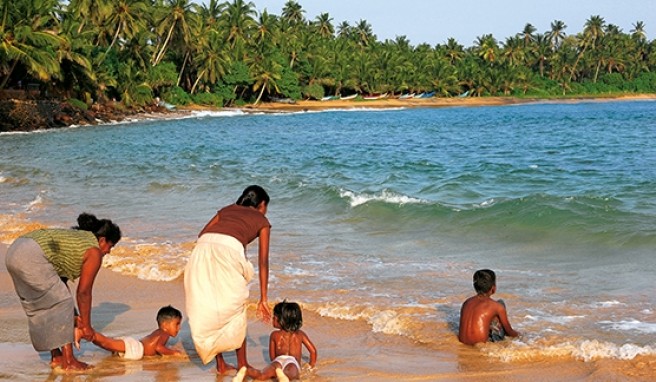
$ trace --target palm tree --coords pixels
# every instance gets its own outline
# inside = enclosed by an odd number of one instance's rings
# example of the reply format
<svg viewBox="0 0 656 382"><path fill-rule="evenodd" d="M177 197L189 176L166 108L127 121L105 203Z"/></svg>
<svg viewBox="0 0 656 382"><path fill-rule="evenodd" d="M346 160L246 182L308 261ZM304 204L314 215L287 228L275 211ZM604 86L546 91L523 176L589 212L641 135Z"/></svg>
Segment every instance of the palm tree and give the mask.
<svg viewBox="0 0 656 382"><path fill-rule="evenodd" d="M277 82L281 79L282 67L271 55L265 55L257 58L250 67L250 71L255 80L252 88L254 92L260 91L254 104L256 105L259 103L263 95L264 91L271 93L273 88L277 92L279 91Z"/></svg>
<svg viewBox="0 0 656 382"><path fill-rule="evenodd" d="M524 47L526 47L530 45L534 40L534 34L537 30L532 24L528 23L527 23L524 28L521 34L521 36L523 40Z"/></svg>
<svg viewBox="0 0 656 382"><path fill-rule="evenodd" d="M81 33L87 26L88 22L94 27L99 28L103 26L106 18L110 13L112 9L112 5L110 0L70 0L67 9L67 16L75 20L79 20L80 22L78 26L77 33Z"/></svg>
<svg viewBox="0 0 656 382"><path fill-rule="evenodd" d="M371 25L365 20L361 19L355 27L354 31L357 38L357 42L361 47L365 47L371 45L369 44L377 38L373 33Z"/></svg>
<svg viewBox="0 0 656 382"><path fill-rule="evenodd" d="M63 38L57 35L54 31L57 21L55 14L57 4L56 0L42 0L33 2L18 1L10 5L9 2L4 2L0 10L2 19L0 25L0 79L0 90L6 86L13 72L19 64L25 67L26 72L35 78L45 82L59 75L61 67L56 52L60 45L65 42Z"/></svg>
<svg viewBox="0 0 656 382"><path fill-rule="evenodd" d="M324 38L328 38L333 36L335 32L335 29L332 23L333 19L329 15L328 13L322 13L316 17L314 24L320 36Z"/></svg>
<svg viewBox="0 0 656 382"><path fill-rule="evenodd" d="M287 25L292 26L305 23L305 19L304 15L305 11L300 4L293 0L288 0L285 4L282 11L282 19Z"/></svg>
<svg viewBox="0 0 656 382"><path fill-rule="evenodd" d="M597 15L596 16L592 16L586 21L583 32L583 36L580 40L580 51L570 73L570 81L573 79L578 65L588 49L594 51L598 42L604 34L604 28L605 22L603 18Z"/></svg>
<svg viewBox="0 0 656 382"><path fill-rule="evenodd" d="M483 59L487 63L491 65L497 60L498 52L498 47L496 39L490 34L481 36L477 37L475 49L479 57Z"/></svg>
<svg viewBox="0 0 656 382"><path fill-rule="evenodd" d="M229 43L231 49L233 49L240 43L244 42L252 29L255 25L255 17L257 13L255 9L254 3L241 0L235 0L226 7L222 20L222 26L228 30L227 42Z"/></svg>
<svg viewBox="0 0 656 382"><path fill-rule="evenodd" d="M560 45L562 41L565 37L564 31L567 27L563 21L558 20L554 20L551 24L551 29L546 35L549 42L553 51L555 51Z"/></svg>
<svg viewBox="0 0 656 382"><path fill-rule="evenodd" d="M640 41L644 41L646 40L646 36L645 25L642 21L637 21L637 22L633 24L633 29L631 30L632 36L635 40Z"/></svg>
<svg viewBox="0 0 656 382"><path fill-rule="evenodd" d="M217 29L221 16L227 7L227 3L222 3L217 0L211 0L206 4L204 3L196 8L196 12L200 18L201 24L204 28L202 33Z"/></svg>
<svg viewBox="0 0 656 382"><path fill-rule="evenodd" d="M217 83L219 79L225 75L228 67L229 59L223 47L223 38L218 32L214 31L210 33L205 46L201 46L194 58L194 64L198 73L197 77L189 93L195 93L200 80L212 85Z"/></svg>
<svg viewBox="0 0 656 382"><path fill-rule="evenodd" d="M338 25L337 29L337 33L338 37L346 39L348 39L352 33L352 28L350 24L346 21L343 21Z"/></svg>
<svg viewBox="0 0 656 382"><path fill-rule="evenodd" d="M523 64L526 58L526 52L524 42L524 40L518 36L513 37L508 37L502 47L502 56L507 64L511 66L517 66Z"/></svg>
<svg viewBox="0 0 656 382"><path fill-rule="evenodd" d="M254 37L255 46L258 48L259 52L263 52L267 45L277 43L277 37L279 29L278 26L278 18L274 15L269 14L265 9L259 16L254 28L255 32Z"/></svg>
<svg viewBox="0 0 656 382"><path fill-rule="evenodd" d="M152 60L152 65L155 66L161 62L171 40L175 33L179 34L182 44L189 45L191 39L190 24L193 20L192 6L188 0L165 0L165 4L159 9L161 14L159 18L155 21L156 27L156 32L161 39L165 34L164 40L158 43L158 48L155 55Z"/></svg>
<svg viewBox="0 0 656 382"><path fill-rule="evenodd" d="M455 65L462 60L465 54L464 47L458 43L456 39L452 38L449 38L446 45L444 47L446 56L447 56L450 64Z"/></svg>
<svg viewBox="0 0 656 382"><path fill-rule="evenodd" d="M145 29L147 25L148 7L146 3L140 0L118 0L113 4L113 8L106 21L106 27L115 30L112 40L104 54L103 59L112 48L118 39L129 40L136 36L140 32Z"/></svg>

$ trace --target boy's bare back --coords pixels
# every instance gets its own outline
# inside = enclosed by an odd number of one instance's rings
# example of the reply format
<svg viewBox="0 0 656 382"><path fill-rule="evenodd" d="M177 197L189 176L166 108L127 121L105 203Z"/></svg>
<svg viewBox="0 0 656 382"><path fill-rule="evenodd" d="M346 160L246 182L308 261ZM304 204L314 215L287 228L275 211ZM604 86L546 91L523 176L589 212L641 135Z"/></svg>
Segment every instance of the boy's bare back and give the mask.
<svg viewBox="0 0 656 382"><path fill-rule="evenodd" d="M158 328L148 335L139 341L143 344L144 350L144 356L167 355L172 355L179 354L179 352L175 350L169 348L165 345L170 337L169 334Z"/></svg>
<svg viewBox="0 0 656 382"><path fill-rule="evenodd" d="M515 337L519 334L511 328L507 315L506 309L504 305L485 295L476 295L468 299L463 303L460 314L460 322L458 338L463 344L472 345L479 343L487 342L490 334L490 325L495 318L498 318L507 336Z"/></svg>

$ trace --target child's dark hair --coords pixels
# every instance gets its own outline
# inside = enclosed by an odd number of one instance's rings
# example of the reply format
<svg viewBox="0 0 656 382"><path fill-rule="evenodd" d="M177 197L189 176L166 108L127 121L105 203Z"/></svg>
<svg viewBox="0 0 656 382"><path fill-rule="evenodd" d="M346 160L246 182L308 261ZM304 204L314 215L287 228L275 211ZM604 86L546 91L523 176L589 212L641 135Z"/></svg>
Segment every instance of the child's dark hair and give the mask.
<svg viewBox="0 0 656 382"><path fill-rule="evenodd" d="M121 240L121 233L120 228L109 219L97 219L96 216L88 213L83 213L78 216L77 221L78 225L72 228L79 230L90 231L98 238L103 237L115 245Z"/></svg>
<svg viewBox="0 0 656 382"><path fill-rule="evenodd" d="M163 307L158 311L157 316L157 321L158 325L162 324L164 322L177 318L182 319L182 315L180 311L170 305Z"/></svg>
<svg viewBox="0 0 656 382"><path fill-rule="evenodd" d="M475 291L479 294L484 294L489 292L496 283L496 276L494 271L487 269L483 269L475 271L473 278L473 283Z"/></svg>
<svg viewBox="0 0 656 382"><path fill-rule="evenodd" d="M270 200L269 196L265 190L261 186L255 185L251 185L246 188L235 204L248 207L257 207L262 201L268 206Z"/></svg>
<svg viewBox="0 0 656 382"><path fill-rule="evenodd" d="M301 308L297 303L284 300L282 302L278 303L274 306L273 314L277 319L282 330L290 332L296 332L302 327L303 321Z"/></svg>

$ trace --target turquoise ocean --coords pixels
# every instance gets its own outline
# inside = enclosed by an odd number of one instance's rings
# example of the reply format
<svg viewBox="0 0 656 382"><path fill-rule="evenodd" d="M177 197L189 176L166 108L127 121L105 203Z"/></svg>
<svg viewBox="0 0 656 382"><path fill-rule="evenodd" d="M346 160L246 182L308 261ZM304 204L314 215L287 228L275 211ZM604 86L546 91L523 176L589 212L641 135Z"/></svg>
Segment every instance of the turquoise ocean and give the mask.
<svg viewBox="0 0 656 382"><path fill-rule="evenodd" d="M511 322L524 336L503 346L484 348L485 355L505 361L564 356L588 361L598 359L627 359L656 353L656 103L649 101L608 102L539 103L508 106L401 109L362 109L290 113L196 112L180 119L135 121L108 125L0 135L0 231L6 233L36 224L65 227L74 225L77 215L84 211L114 220L122 229L125 238L105 260L104 266L126 275L156 282L179 282L197 233L221 206L235 202L243 187L256 183L266 188L271 197L268 216L272 224L270 300L291 299L325 317L365 322L373 332L406 337L431 348L454 345L461 302L474 293L471 280L474 270L487 267L497 272L498 296L506 301ZM253 261L257 253L255 244L246 253Z"/></svg>

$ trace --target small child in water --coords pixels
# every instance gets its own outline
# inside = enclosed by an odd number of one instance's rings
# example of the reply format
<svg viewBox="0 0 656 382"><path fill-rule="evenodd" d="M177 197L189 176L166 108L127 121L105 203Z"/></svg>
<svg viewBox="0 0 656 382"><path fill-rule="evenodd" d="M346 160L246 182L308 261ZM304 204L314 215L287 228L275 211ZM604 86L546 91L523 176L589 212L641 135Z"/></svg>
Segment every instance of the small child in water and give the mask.
<svg viewBox="0 0 656 382"><path fill-rule="evenodd" d="M304 345L310 354L309 366L315 367L317 358L317 350L305 332L301 331L302 323L302 312L298 303L284 301L275 305L273 312L273 325L277 330L271 333L269 344L269 355L272 362L261 371L251 368L242 367L234 378L232 382L241 382L246 375L257 380L266 380L277 378L278 382L288 382L289 380L300 379L302 350Z"/></svg>
<svg viewBox="0 0 656 382"><path fill-rule="evenodd" d="M104 349L118 354L123 358L130 360L141 360L144 356L167 355L178 355L183 354L179 351L167 348L166 343L170 337L176 337L179 332L182 318L181 311L169 305L162 308L158 311L157 318L158 328L148 335L140 340L130 337L125 337L113 338L105 336L99 332L95 332L91 342ZM76 345L81 335L76 327Z"/></svg>
<svg viewBox="0 0 656 382"><path fill-rule="evenodd" d="M469 298L463 303L460 314L460 321L458 338L463 344L472 345L489 341L494 342L503 340L505 336L515 337L520 335L511 326L508 319L505 304L502 300L495 301L491 297L496 291L496 275L492 270L486 269L475 271L473 278L473 283L477 295Z"/></svg>

